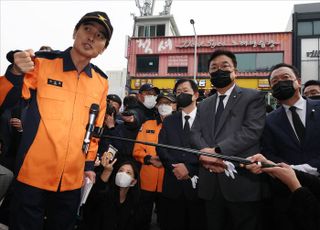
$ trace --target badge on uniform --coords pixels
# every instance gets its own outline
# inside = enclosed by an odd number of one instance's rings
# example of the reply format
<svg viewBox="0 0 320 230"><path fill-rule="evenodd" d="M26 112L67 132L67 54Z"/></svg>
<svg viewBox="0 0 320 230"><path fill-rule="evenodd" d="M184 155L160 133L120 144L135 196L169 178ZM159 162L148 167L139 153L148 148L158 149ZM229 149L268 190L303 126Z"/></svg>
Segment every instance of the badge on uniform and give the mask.
<svg viewBox="0 0 320 230"><path fill-rule="evenodd" d="M60 81L48 78L47 84L56 86L61 87L62 87L63 83L64 82Z"/></svg>
<svg viewBox="0 0 320 230"><path fill-rule="evenodd" d="M149 133L154 134L155 132L155 130L146 130L146 133Z"/></svg>

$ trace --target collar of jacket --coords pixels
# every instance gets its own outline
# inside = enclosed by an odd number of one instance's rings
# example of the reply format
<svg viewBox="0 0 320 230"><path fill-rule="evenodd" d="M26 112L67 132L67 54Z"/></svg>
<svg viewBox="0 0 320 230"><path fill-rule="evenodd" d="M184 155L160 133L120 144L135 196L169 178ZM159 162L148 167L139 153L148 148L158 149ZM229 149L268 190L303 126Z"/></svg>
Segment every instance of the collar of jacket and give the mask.
<svg viewBox="0 0 320 230"><path fill-rule="evenodd" d="M69 47L69 48L65 50L62 54L63 62L63 70L64 72L69 71L77 71L77 70L72 60L70 52L72 48L73 47ZM92 70L91 72L92 66L90 62L81 72L85 72L86 73L88 77L92 78Z"/></svg>

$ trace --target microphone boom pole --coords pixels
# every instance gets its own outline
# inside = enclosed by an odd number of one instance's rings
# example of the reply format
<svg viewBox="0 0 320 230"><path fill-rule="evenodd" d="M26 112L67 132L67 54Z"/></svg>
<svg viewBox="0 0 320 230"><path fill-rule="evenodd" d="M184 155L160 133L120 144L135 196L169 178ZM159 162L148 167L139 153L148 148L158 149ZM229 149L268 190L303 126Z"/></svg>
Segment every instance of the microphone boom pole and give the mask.
<svg viewBox="0 0 320 230"><path fill-rule="evenodd" d="M233 156L228 156L215 153L209 153L203 152L199 150L189 148L181 147L170 145L156 143L143 141L135 140L127 138L114 136L108 135L102 135L102 137L118 140L123 141L137 143L143 144L151 146L164 148L181 151L192 153L198 155L198 156L203 155L205 156L218 158L220 159L229 161L234 162L245 165L256 164L261 164L261 166L265 168L268 167L275 167L276 165L266 163L262 162L252 162L249 160L244 158Z"/></svg>

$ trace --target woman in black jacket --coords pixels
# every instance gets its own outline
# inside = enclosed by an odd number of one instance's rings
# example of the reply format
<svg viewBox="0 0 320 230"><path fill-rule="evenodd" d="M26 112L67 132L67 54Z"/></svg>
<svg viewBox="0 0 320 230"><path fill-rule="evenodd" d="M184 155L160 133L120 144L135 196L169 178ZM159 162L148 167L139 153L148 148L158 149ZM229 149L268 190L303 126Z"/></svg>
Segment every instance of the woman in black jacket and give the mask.
<svg viewBox="0 0 320 230"><path fill-rule="evenodd" d="M113 230L131 230L135 229L136 223L136 212L138 207L139 195L139 174L134 163L130 161L124 162L119 165L119 169L113 174L113 166L117 159L110 163L106 153L104 153L101 159L101 164L103 168L101 175L97 176L96 184L95 182L83 210L83 221L80 227L81 230L89 229L92 230L100 230L104 229Z"/></svg>

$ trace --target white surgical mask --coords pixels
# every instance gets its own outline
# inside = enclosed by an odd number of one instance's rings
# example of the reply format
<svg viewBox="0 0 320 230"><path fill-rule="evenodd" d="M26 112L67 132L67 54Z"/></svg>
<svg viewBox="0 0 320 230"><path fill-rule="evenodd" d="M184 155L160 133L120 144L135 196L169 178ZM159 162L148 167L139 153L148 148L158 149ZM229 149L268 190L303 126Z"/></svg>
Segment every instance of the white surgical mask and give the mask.
<svg viewBox="0 0 320 230"><path fill-rule="evenodd" d="M155 107L156 103L157 96L150 95L146 95L145 97L144 95L144 101L143 103L146 108L151 109Z"/></svg>
<svg viewBox="0 0 320 230"><path fill-rule="evenodd" d="M119 172L116 174L115 183L116 185L123 188L129 187L133 179L132 177L125 172Z"/></svg>
<svg viewBox="0 0 320 230"><path fill-rule="evenodd" d="M158 107L158 111L160 115L165 116L172 114L172 112L173 110L171 105L164 104L160 104Z"/></svg>

